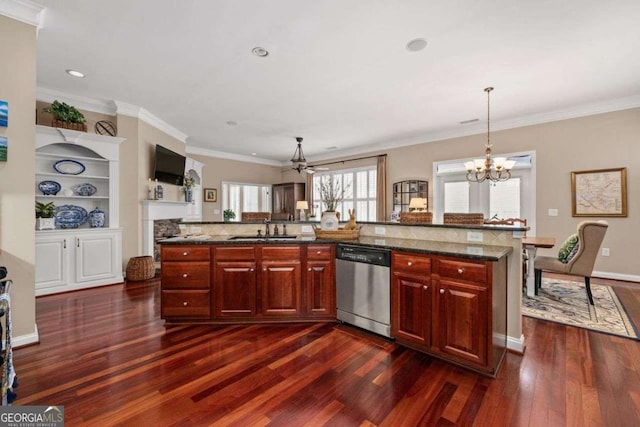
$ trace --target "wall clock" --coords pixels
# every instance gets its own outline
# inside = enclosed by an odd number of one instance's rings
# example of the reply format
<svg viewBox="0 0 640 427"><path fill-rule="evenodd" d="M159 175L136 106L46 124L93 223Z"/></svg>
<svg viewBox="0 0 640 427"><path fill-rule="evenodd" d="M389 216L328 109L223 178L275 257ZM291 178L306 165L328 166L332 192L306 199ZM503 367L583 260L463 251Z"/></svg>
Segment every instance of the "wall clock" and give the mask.
<svg viewBox="0 0 640 427"><path fill-rule="evenodd" d="M97 134L109 136L116 136L117 132L117 127L113 122L102 120L95 123L95 131Z"/></svg>

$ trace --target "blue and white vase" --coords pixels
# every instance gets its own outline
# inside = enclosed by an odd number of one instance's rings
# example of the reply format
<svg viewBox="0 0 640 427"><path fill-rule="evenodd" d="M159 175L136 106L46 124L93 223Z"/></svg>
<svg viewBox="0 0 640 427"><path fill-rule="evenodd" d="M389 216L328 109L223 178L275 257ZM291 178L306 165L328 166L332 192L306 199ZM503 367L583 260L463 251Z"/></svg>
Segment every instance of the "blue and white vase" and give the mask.
<svg viewBox="0 0 640 427"><path fill-rule="evenodd" d="M89 223L90 227L95 228L100 228L104 226L105 224L105 212L96 207L96 209L92 210L89 214Z"/></svg>
<svg viewBox="0 0 640 427"><path fill-rule="evenodd" d="M321 219L321 230L337 230L339 226L339 220L337 216L335 211L323 211Z"/></svg>
<svg viewBox="0 0 640 427"><path fill-rule="evenodd" d="M193 200L193 189L191 188L185 188L184 192L185 194L185 202L191 203Z"/></svg>

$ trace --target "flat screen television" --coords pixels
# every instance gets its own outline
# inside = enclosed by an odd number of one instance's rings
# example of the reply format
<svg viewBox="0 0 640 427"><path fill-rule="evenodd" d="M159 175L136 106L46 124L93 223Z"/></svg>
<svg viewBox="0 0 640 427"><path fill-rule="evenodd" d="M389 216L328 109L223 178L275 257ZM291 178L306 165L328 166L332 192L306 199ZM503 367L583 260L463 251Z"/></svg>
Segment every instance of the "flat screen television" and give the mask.
<svg viewBox="0 0 640 427"><path fill-rule="evenodd" d="M166 148L160 145L156 145L154 167L154 178L161 182L182 186L184 181L185 165L186 157L180 154Z"/></svg>

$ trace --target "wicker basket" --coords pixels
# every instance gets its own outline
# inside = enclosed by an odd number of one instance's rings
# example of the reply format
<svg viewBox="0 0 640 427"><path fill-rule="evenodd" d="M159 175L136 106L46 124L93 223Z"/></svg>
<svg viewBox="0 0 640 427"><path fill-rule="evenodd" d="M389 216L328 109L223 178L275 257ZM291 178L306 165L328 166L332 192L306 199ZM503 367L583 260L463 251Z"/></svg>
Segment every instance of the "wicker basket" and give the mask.
<svg viewBox="0 0 640 427"><path fill-rule="evenodd" d="M355 229L347 230L343 228L336 230L323 230L318 227L314 224L312 224L316 238L325 239L350 240L357 239L360 231L361 226L359 226Z"/></svg>
<svg viewBox="0 0 640 427"><path fill-rule="evenodd" d="M433 212L400 212L400 223L415 224L425 224L423 223L431 224L432 222Z"/></svg>
<svg viewBox="0 0 640 427"><path fill-rule="evenodd" d="M152 256L141 256L137 257L132 257L128 262L126 269L126 279L129 281L138 281L152 279L155 275L155 268L154 261Z"/></svg>
<svg viewBox="0 0 640 427"><path fill-rule="evenodd" d="M52 127L55 127L68 129L85 132L87 131L87 127L86 123L74 123L66 122L59 120L53 119L52 122Z"/></svg>
<svg viewBox="0 0 640 427"><path fill-rule="evenodd" d="M447 213L445 212L443 216L443 224L452 224L475 225L484 225L484 213Z"/></svg>

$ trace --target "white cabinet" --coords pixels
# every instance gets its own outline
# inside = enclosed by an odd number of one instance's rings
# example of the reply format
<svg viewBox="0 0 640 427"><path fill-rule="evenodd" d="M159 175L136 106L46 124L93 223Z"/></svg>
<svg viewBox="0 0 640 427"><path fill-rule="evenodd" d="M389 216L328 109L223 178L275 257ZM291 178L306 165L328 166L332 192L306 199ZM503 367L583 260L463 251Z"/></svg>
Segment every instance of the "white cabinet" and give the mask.
<svg viewBox="0 0 640 427"><path fill-rule="evenodd" d="M36 231L36 295L41 295L115 283L123 282L122 265L122 231L119 227L119 144L125 139L36 125L36 201L44 203L53 202L57 209L56 230ZM103 226L92 228L89 220L83 221L84 217L97 208L105 213L105 220Z"/></svg>
<svg viewBox="0 0 640 427"><path fill-rule="evenodd" d="M89 231L84 230L66 231L43 231L36 233L36 263L35 268L36 296L69 291L90 287L118 283L124 281L121 266L121 229L97 229Z"/></svg>

